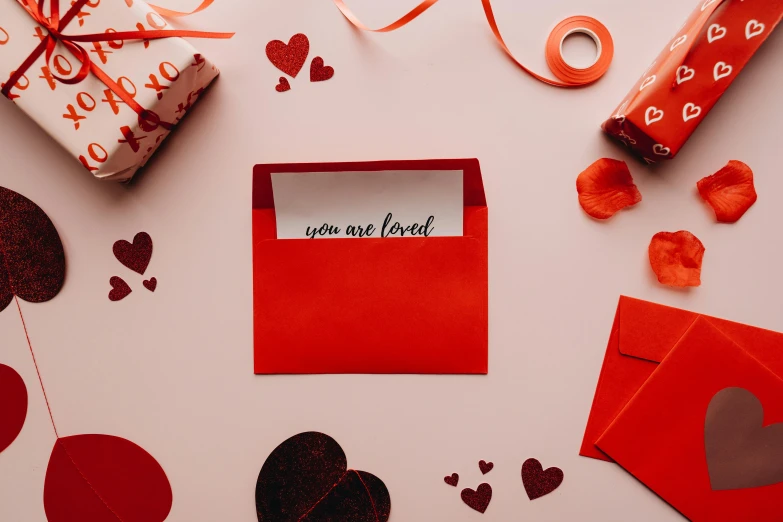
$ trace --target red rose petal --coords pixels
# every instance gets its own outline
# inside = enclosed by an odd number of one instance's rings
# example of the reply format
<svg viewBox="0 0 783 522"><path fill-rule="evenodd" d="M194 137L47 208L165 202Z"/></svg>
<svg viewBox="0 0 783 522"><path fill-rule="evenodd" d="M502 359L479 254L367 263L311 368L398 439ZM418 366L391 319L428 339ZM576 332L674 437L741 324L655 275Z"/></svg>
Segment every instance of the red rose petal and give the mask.
<svg viewBox="0 0 783 522"><path fill-rule="evenodd" d="M16 371L8 366L0 364L0 452L6 449L18 436L25 422L28 404L28 396L24 381Z"/></svg>
<svg viewBox="0 0 783 522"><path fill-rule="evenodd" d="M728 164L712 175L697 181L697 187L701 197L714 209L718 222L733 223L740 219L744 213L757 201L757 196L753 182L753 173L749 166L740 161L730 160Z"/></svg>
<svg viewBox="0 0 783 522"><path fill-rule="evenodd" d="M596 219L607 219L623 208L634 205L642 200L642 196L634 183L626 162L607 158L601 158L593 163L580 173L576 181L579 203L587 214Z"/></svg>
<svg viewBox="0 0 783 522"><path fill-rule="evenodd" d="M660 232L654 235L649 246L649 258L651 266L660 283L677 287L699 286L701 284L700 277L702 262L705 250L704 246L698 238L688 231Z"/></svg>

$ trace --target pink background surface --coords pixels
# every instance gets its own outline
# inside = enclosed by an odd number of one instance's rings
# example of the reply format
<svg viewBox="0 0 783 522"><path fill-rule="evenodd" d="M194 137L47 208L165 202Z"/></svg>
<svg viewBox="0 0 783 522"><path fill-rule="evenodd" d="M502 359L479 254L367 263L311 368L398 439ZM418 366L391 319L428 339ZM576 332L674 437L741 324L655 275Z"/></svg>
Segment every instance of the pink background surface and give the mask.
<svg viewBox="0 0 783 522"><path fill-rule="evenodd" d="M543 46L550 27L567 16L586 13L603 21L615 37L616 55L610 70L598 84L575 92L545 86L517 70L494 43L478 0L443 1L405 29L383 36L353 32L330 1L223 1L184 23L192 28L238 31L234 40L195 42L220 67L223 74L131 188L97 182L9 102L0 104L0 183L36 201L55 222L65 246L69 270L63 291L49 303L22 306L60 434L105 433L126 437L148 450L164 466L174 490L174 505L168 521L254 521L254 480L269 452L287 437L304 430L324 431L340 441L352 466L381 476L392 494L392 521L468 520L573 520L659 522L683 518L619 467L577 456L619 293L783 331L781 235L783 179L779 163L783 35L778 30L758 53L675 160L652 169L638 163L597 129L692 10L692 2L565 1L552 3L494 0L500 29L522 62L544 73ZM251 170L254 163L432 158L477 157L481 161L490 212L490 363L488 376L254 376L252 372ZM42 483L54 438L18 314L12 305L0 315L0 361L20 371L31 393L28 420L17 441L0 455L0 520L43 522ZM628 160L644 202L604 224L589 219L576 203L575 178L589 163L602 156ZM702 288L681 292L658 286L646 260L647 245L654 232L684 229L694 232L706 245ZM754 169L759 200L738 224L720 226L696 194L695 183L732 159L743 160ZM306 68L283 95L274 91L280 73L264 57L265 42L299 32L309 35L312 51L336 69L333 80L310 84ZM565 470L565 482L555 493L530 503L523 491L519 468L528 456ZM127 270L112 257L112 243L142 230L150 232L156 248L145 278ZM350 5L369 26L388 23L416 2L351 0ZM459 499L459 489L490 482L494 497L485 515L470 510ZM123 302L110 303L108 279L121 275L134 290ZM445 485L442 477L456 471L462 476L458 489ZM477 460L493 460L496 469L482 477ZM154 295L140 285L150 275L159 279Z"/></svg>

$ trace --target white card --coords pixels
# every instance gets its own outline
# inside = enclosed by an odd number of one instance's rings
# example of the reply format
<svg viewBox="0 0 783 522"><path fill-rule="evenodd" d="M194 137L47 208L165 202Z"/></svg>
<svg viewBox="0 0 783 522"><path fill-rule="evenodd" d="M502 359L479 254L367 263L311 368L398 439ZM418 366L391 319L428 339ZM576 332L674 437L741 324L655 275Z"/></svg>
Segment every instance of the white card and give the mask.
<svg viewBox="0 0 783 522"><path fill-rule="evenodd" d="M364 172L275 173L271 175L276 213L278 239L331 238L389 238L463 236L463 174L462 170L437 171L399 170Z"/></svg>

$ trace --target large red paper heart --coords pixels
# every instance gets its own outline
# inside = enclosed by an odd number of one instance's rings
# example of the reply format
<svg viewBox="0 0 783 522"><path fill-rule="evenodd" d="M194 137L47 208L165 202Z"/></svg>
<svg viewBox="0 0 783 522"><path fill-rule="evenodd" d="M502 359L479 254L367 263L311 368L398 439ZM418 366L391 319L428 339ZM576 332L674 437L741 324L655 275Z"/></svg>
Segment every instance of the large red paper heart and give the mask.
<svg viewBox="0 0 783 522"><path fill-rule="evenodd" d="M387 522L391 507L388 490L381 480L370 473L348 469L346 456L337 442L326 434L315 432L306 432L291 437L278 446L267 458L258 476L255 494L258 522L316 522L329 521L352 522Z"/></svg>
<svg viewBox="0 0 783 522"><path fill-rule="evenodd" d="M112 286L112 290L109 292L108 296L111 301L117 301L121 300L131 293L133 291L126 282L121 278L116 276L110 277L110 285Z"/></svg>
<svg viewBox="0 0 783 522"><path fill-rule="evenodd" d="M523 464L521 473L524 487L530 500L533 500L548 494L558 488L562 482L564 477L563 471L556 467L552 467L545 470L537 459L531 458L526 460Z"/></svg>
<svg viewBox="0 0 783 522"><path fill-rule="evenodd" d="M136 272L143 275L151 259L153 244L150 236L145 232L140 232L135 235L132 244L125 240L119 240L114 243L113 248L114 255L123 265Z"/></svg>
<svg viewBox="0 0 783 522"><path fill-rule="evenodd" d="M309 40L306 35L299 33L291 37L287 45L283 42L279 40L270 41L266 46L266 54L271 63L280 70L293 77L296 77L306 61L309 51Z"/></svg>
<svg viewBox="0 0 783 522"><path fill-rule="evenodd" d="M334 69L330 66L324 66L324 60L320 57L316 57L311 61L310 74L310 81L313 82L325 81L331 78L334 74Z"/></svg>
<svg viewBox="0 0 783 522"><path fill-rule="evenodd" d="M26 387L22 378L15 370L8 366L0 364L0 452L7 448L16 438L20 433L25 421L28 405L28 396Z"/></svg>
<svg viewBox="0 0 783 522"><path fill-rule="evenodd" d="M481 513L485 512L491 500L492 494L492 490L490 485L486 483L481 483L475 491L469 488L465 488L461 493L461 497L464 503L473 509Z"/></svg>

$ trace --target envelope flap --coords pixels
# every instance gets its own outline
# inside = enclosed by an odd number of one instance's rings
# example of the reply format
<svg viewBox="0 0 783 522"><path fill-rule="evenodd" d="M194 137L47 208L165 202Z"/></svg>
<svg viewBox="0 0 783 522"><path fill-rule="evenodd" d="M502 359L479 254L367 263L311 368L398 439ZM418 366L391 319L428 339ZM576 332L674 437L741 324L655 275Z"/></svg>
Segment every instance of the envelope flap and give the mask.
<svg viewBox="0 0 783 522"><path fill-rule="evenodd" d="M623 354L654 362L661 362L664 358L700 315L695 313L637 299L621 296L618 306L619 310L619 351Z"/></svg>

